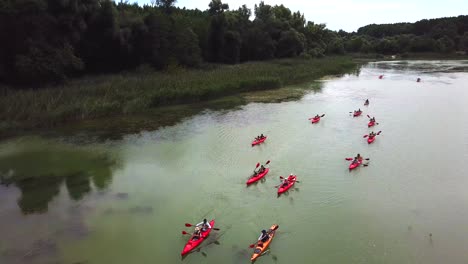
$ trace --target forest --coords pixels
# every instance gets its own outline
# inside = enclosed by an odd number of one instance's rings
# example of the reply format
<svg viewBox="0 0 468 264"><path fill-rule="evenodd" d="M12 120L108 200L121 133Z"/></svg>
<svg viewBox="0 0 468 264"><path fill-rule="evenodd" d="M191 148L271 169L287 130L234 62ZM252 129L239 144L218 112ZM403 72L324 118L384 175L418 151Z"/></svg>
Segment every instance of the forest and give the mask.
<svg viewBox="0 0 468 264"><path fill-rule="evenodd" d="M244 5L235 11L220 0L213 0L207 4L207 10L191 10L175 7L175 0L154 0L151 5L140 6L136 4L106 0L0 0L0 82L16 89L31 87L38 89L46 85L60 83L80 76L130 71L146 64L159 71L174 67L198 68L207 63L222 64L236 64L251 61L260 61L281 58L301 57L306 59L350 53L399 54L425 52L450 53L468 51L468 16L422 20L415 23L403 23L363 26L356 32L334 31L327 29L325 24L318 24L306 20L302 10L294 12L283 5L272 6L261 2L251 10Z"/></svg>

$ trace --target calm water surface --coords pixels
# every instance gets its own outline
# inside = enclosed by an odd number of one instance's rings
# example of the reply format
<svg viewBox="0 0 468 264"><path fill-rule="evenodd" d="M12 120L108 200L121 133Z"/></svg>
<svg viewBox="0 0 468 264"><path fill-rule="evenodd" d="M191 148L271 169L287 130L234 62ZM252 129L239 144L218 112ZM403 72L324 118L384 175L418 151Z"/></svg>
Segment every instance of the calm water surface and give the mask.
<svg viewBox="0 0 468 264"><path fill-rule="evenodd" d="M234 110L210 111L185 119L174 126L125 136L122 140L91 143L71 138L46 139L39 137L19 138L0 143L0 263L84 263L88 264L167 263L248 263L252 250L247 247L254 242L261 230L277 223L280 227L268 253L259 259L258 263L468 263L468 162L468 61L413 61L372 63L362 67L359 73L322 81L322 89L308 93L298 101L278 103L251 103ZM213 232L200 250L181 260L180 253L188 237L181 235L185 223L195 223L204 218L216 218L217 232ZM265 180L247 188L244 183L257 162L264 162L271 159L270 171ZM279 176L296 173L300 181L293 190L277 199L275 187L279 182ZM371 146L362 136L372 131L367 127L367 114L375 116L379 124L374 130L383 132ZM369 165L349 172L346 158L358 153L371 159ZM250 145L252 137L261 133L268 135L266 143L253 149ZM311 125L307 119L317 113L326 115L319 124ZM364 117L352 118L348 112L358 108L364 109ZM368 107L362 106L366 97L371 101Z"/></svg>

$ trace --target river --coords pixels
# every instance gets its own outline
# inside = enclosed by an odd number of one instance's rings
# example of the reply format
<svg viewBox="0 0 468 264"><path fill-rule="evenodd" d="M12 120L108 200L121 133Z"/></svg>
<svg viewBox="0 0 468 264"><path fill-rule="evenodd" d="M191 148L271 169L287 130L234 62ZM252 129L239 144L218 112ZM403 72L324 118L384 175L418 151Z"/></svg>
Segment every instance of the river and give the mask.
<svg viewBox="0 0 468 264"><path fill-rule="evenodd" d="M120 264L137 263L248 263L252 250L249 245L254 243L260 232L275 223L280 225L270 249L256 263L468 263L467 245L468 201L468 61L391 61L365 64L357 73L321 80L319 89L309 91L298 100L266 103L251 103L224 110L207 110L160 129L125 135L122 139L83 140L83 136L32 136L10 139L0 143L0 263ZM197 223L204 218L215 219L217 228L203 244L200 250L182 259L179 254L189 237L181 234L182 230L191 231L183 223ZM246 187L245 182L257 162L270 161L270 172L262 182ZM285 195L277 197L274 186L279 184L279 175L297 174L299 182ZM370 158L368 166L349 171L347 158L358 154ZM263 145L250 147L253 137L262 133L269 137ZM362 136L372 131L383 131L372 145ZM379 124L372 129L367 129L368 115L375 116ZM312 125L308 117L325 113L320 123ZM348 112L360 108L364 116L353 118ZM370 106L362 105L368 97Z"/></svg>

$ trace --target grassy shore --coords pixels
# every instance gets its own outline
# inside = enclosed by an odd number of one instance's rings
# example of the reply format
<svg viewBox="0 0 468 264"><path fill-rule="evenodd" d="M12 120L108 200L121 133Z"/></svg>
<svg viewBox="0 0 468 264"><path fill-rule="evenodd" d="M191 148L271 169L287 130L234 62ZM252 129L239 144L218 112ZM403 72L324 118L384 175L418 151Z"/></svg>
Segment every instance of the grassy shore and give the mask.
<svg viewBox="0 0 468 264"><path fill-rule="evenodd" d="M247 91L273 89L288 85L317 79L327 75L333 75L351 71L356 65L350 57L330 57L326 58L308 60L302 59L289 59L264 62L256 62L234 65L211 65L201 69L175 69L165 72L156 72L149 69L141 69L134 72L81 78L62 85L35 90L14 91L5 87L1 90L0 105L0 132L17 129L51 128L61 124L90 119L139 113L163 106L185 103L199 102Z"/></svg>

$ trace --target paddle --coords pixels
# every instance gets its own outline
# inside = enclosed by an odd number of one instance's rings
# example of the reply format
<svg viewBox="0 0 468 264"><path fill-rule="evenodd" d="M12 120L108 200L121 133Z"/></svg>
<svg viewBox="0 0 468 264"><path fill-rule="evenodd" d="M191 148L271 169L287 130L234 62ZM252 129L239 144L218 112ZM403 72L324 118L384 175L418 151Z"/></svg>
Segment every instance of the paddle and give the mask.
<svg viewBox="0 0 468 264"><path fill-rule="evenodd" d="M187 227L190 227L195 226L189 223L185 223L186 228ZM221 230L218 228L214 228L214 227L212 229L217 231Z"/></svg>
<svg viewBox="0 0 468 264"><path fill-rule="evenodd" d="M307 120L315 119L317 117L312 117ZM324 117L326 115L324 114L321 115L321 116L318 117Z"/></svg>
<svg viewBox="0 0 468 264"><path fill-rule="evenodd" d="M277 229L278 229L279 226L277 224L274 229L270 231L270 229L267 233L269 234L273 231ZM254 248L255 246L258 242L259 241L255 242L254 244L249 245L249 248Z"/></svg>
<svg viewBox="0 0 468 264"><path fill-rule="evenodd" d="M346 158L344 159L348 161L355 160L353 158ZM370 158L365 158L365 160L370 160Z"/></svg>
<svg viewBox="0 0 468 264"><path fill-rule="evenodd" d="M280 179L286 179L284 177L280 176ZM294 181L299 183L299 181L297 180Z"/></svg>

